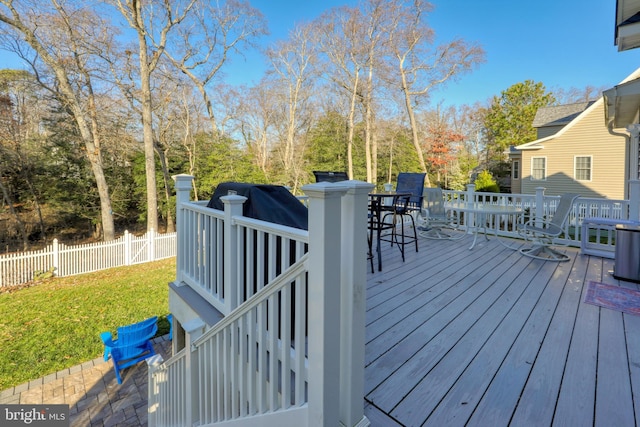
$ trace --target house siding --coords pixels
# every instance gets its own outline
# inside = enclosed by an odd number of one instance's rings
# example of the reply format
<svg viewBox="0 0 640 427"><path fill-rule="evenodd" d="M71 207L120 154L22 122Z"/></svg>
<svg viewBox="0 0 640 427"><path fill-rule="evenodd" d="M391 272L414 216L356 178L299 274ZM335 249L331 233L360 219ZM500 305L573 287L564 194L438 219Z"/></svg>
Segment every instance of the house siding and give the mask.
<svg viewBox="0 0 640 427"><path fill-rule="evenodd" d="M562 129L562 125L558 126L549 126L541 127L537 129L537 138L539 139L554 135L555 134Z"/></svg>
<svg viewBox="0 0 640 427"><path fill-rule="evenodd" d="M544 187L547 195L559 195L566 192L575 192L584 197L599 197L613 199L625 199L625 137L611 135L607 130L604 124L604 102L599 102L584 116L570 128L561 135L554 138L540 143L541 149L528 148L522 151L522 171L521 192L525 194L533 194L537 187ZM574 181L574 156L592 156L592 181ZM531 157L546 157L546 180L531 180Z"/></svg>

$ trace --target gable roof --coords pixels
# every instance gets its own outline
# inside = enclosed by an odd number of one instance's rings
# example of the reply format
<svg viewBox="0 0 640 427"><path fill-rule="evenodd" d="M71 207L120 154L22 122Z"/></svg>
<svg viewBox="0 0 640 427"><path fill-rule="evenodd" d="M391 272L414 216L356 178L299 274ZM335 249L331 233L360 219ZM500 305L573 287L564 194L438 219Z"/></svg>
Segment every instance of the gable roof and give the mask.
<svg viewBox="0 0 640 427"><path fill-rule="evenodd" d="M587 101L589 102L584 102L561 105L557 105L539 108L536 113L532 125L535 128L550 126L557 126L569 124L574 119L596 101Z"/></svg>
<svg viewBox="0 0 640 427"><path fill-rule="evenodd" d="M601 97L575 116L570 122L556 133L552 135L524 144L515 147L516 150L545 148L541 143L552 140L562 135L567 131L578 123L592 110L596 108L600 103L604 103L605 115L605 120L608 126L609 121L617 120L616 113L620 116L625 112L633 109L637 110L640 103L640 67L628 76L617 86L611 89L604 91ZM632 106L623 109L621 104L623 100L622 94L617 94L618 90L629 91L634 95L629 102ZM627 118L627 114L623 117Z"/></svg>
<svg viewBox="0 0 640 427"><path fill-rule="evenodd" d="M599 105L604 102L602 95L598 100L592 102L586 109L579 113L565 126L556 133L552 135L527 143L519 145L515 147L516 150L537 149L545 148L541 143L552 140L562 135L578 123L585 117L594 109Z"/></svg>

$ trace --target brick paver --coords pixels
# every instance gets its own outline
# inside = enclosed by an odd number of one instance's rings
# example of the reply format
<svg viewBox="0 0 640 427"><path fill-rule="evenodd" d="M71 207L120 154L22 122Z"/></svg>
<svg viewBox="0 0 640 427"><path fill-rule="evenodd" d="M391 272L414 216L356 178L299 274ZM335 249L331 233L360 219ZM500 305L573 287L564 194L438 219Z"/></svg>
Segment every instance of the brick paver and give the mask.
<svg viewBox="0 0 640 427"><path fill-rule="evenodd" d="M134 427L147 425L147 365L143 361L123 372L123 384L117 384L111 361L105 362L101 357L0 392L0 404L69 404L71 427ZM165 336L154 339L154 348L166 361L171 353L171 341Z"/></svg>

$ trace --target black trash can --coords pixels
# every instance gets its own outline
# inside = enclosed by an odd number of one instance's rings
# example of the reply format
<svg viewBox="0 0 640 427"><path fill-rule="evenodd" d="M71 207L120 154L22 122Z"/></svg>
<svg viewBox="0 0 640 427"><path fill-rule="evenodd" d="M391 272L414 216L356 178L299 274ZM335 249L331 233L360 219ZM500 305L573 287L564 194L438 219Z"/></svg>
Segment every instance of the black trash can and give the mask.
<svg viewBox="0 0 640 427"><path fill-rule="evenodd" d="M613 276L617 279L631 281L640 283L640 225L617 224L616 227L615 263Z"/></svg>

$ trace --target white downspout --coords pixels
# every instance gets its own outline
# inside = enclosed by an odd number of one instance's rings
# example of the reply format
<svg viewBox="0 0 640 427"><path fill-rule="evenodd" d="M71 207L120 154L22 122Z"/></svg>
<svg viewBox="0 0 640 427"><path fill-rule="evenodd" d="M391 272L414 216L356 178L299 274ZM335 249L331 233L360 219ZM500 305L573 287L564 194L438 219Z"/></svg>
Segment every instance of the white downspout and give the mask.
<svg viewBox="0 0 640 427"><path fill-rule="evenodd" d="M636 180L640 178L639 163L640 160L639 153L640 125L640 124L633 124L626 127L630 135L628 138L628 143L629 155L633 157L634 161L630 162L629 173L629 179Z"/></svg>
<svg viewBox="0 0 640 427"><path fill-rule="evenodd" d="M629 142L629 151L633 158L633 162L630 161L629 170L628 190L629 208L629 219L636 221L640 219L640 124L632 124L627 127L627 131L630 133Z"/></svg>
<svg viewBox="0 0 640 427"><path fill-rule="evenodd" d="M625 177L624 198L629 199L629 186L628 184L630 179L637 179L638 175L638 133L635 134L635 138L630 137L634 135L631 129L631 125L627 128L631 134L631 135L625 132L616 132L613 128L613 119L610 119L607 125L607 129L610 134L616 136L620 136L625 138L625 159L628 159L625 169ZM631 153L635 153L635 161L632 161L631 157ZM635 144L632 140L635 139Z"/></svg>

